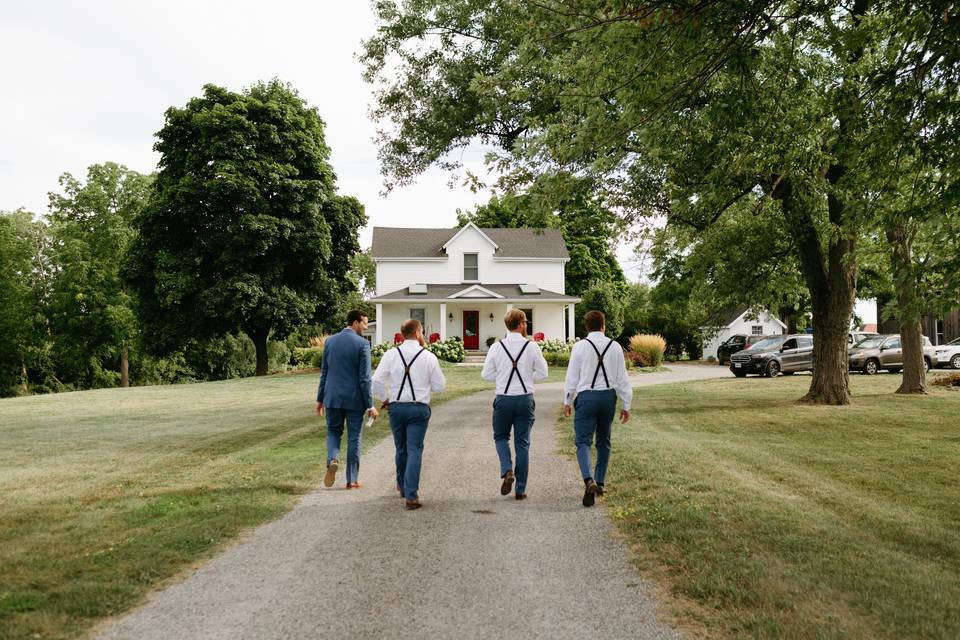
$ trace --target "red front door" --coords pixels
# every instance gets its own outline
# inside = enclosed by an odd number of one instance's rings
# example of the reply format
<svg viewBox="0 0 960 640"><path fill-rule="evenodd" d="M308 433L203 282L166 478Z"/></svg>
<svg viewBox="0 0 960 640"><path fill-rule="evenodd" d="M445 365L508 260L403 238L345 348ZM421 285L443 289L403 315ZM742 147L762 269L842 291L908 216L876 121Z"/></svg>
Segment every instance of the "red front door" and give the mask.
<svg viewBox="0 0 960 640"><path fill-rule="evenodd" d="M468 350L479 350L479 311L469 311L465 310L463 313L463 336L464 348Z"/></svg>

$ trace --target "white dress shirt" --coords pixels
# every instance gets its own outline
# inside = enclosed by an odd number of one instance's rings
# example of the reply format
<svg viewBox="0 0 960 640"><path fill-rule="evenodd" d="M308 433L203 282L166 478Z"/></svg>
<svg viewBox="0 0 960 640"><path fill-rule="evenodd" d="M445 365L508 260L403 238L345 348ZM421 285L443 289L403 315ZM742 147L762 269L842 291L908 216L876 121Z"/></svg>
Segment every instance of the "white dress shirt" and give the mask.
<svg viewBox="0 0 960 640"><path fill-rule="evenodd" d="M399 346L389 350L385 353L372 377L372 392L377 398L391 402L416 402L429 404L431 393L439 393L445 389L445 379L436 356L426 349L417 357L422 347L417 340L407 339ZM401 351L410 369L410 379L404 383L405 367L400 355Z"/></svg>
<svg viewBox="0 0 960 640"><path fill-rule="evenodd" d="M508 395L512 396L530 394L534 393L534 381L544 380L548 374L548 367L539 347L536 343L515 332L511 332L498 343L494 343L488 350L481 376L485 380L496 383L496 395ZM517 371L510 380L513 366L511 358L518 358ZM519 355L525 344L529 345L523 351L522 355ZM504 349L504 346L509 350L510 357ZM505 390L510 379L509 391Z"/></svg>
<svg viewBox="0 0 960 640"><path fill-rule="evenodd" d="M588 333L585 340L578 341L572 349L565 382L565 405L572 405L576 395L584 391L595 390L615 389L624 409L629 410L631 405L633 393L626 368L623 348L599 331ZM602 369L597 373L599 360L596 351L585 341L590 341L602 355L610 342L614 342L609 348L603 358L606 380ZM595 372L597 378L594 384Z"/></svg>

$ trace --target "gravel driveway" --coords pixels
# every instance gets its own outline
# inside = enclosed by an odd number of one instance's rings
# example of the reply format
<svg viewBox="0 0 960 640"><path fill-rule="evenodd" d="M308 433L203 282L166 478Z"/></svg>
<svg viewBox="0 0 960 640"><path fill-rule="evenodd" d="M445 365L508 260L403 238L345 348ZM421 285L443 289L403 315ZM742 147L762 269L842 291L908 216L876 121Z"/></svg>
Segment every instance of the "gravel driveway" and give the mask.
<svg viewBox="0 0 960 640"><path fill-rule="evenodd" d="M362 490L320 489L304 497L289 514L248 534L247 538L173 586L155 594L146 605L106 627L100 638L162 639L215 638L515 638L675 638L681 635L657 619L649 586L629 564L628 554L602 508L584 509L580 504L582 484L574 462L559 455L554 420L562 396L560 383L538 386L537 421L533 431L528 501L499 496L498 465L490 429L491 391L437 406L426 439L421 489L422 510L407 513L394 489L393 444L389 439L370 450L361 461ZM732 375L720 366L683 365L664 372L633 376L635 386Z"/></svg>

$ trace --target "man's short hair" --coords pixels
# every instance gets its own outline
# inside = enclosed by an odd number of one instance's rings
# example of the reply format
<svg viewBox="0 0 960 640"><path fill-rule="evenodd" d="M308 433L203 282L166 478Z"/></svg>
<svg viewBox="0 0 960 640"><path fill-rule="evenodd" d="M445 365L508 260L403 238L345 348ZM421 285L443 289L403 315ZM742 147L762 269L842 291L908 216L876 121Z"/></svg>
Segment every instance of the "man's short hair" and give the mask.
<svg viewBox="0 0 960 640"><path fill-rule="evenodd" d="M359 309L353 309L348 312L347 317L347 325L352 325L357 322L362 321L363 318L367 318L369 317L367 313Z"/></svg>
<svg viewBox="0 0 960 640"><path fill-rule="evenodd" d="M505 314L504 321L508 330L515 331L521 324L527 320L526 316L523 310L519 309L511 309Z"/></svg>
<svg viewBox="0 0 960 640"><path fill-rule="evenodd" d="M422 330L422 327L420 321L416 319L408 319L401 325L401 333L404 338L416 338L418 332Z"/></svg>
<svg viewBox="0 0 960 640"><path fill-rule="evenodd" d="M601 311L593 310L587 313L584 317L584 322L586 329L590 332L601 331L605 326L605 316Z"/></svg>

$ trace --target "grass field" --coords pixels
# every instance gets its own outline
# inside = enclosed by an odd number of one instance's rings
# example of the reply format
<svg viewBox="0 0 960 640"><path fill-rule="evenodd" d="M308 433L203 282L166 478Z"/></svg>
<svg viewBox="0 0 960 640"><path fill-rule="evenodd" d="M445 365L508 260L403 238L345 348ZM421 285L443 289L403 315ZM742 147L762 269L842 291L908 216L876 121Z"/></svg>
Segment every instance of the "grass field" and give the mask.
<svg viewBox="0 0 960 640"><path fill-rule="evenodd" d="M662 586L672 614L699 637L758 638L921 638L954 639L960 637L960 392L936 389L927 397L893 396L901 376L852 377L854 405L841 408L800 406L795 401L810 383L807 377L729 380L650 387L636 391L632 424L614 430L614 457L608 481L614 490L605 498L617 525L634 546L639 567Z"/></svg>
<svg viewBox="0 0 960 640"><path fill-rule="evenodd" d="M318 374L309 373L201 384L101 390L0 400L0 638L75 638L103 617L130 609L148 591L193 563L213 555L242 531L277 517L292 507L298 496L318 485L325 463L325 428L313 411ZM479 378L479 367L444 367L449 388L434 401L438 402L492 387ZM364 446L375 444L389 432L385 415L364 436ZM561 380L566 370L551 370L551 380Z"/></svg>

